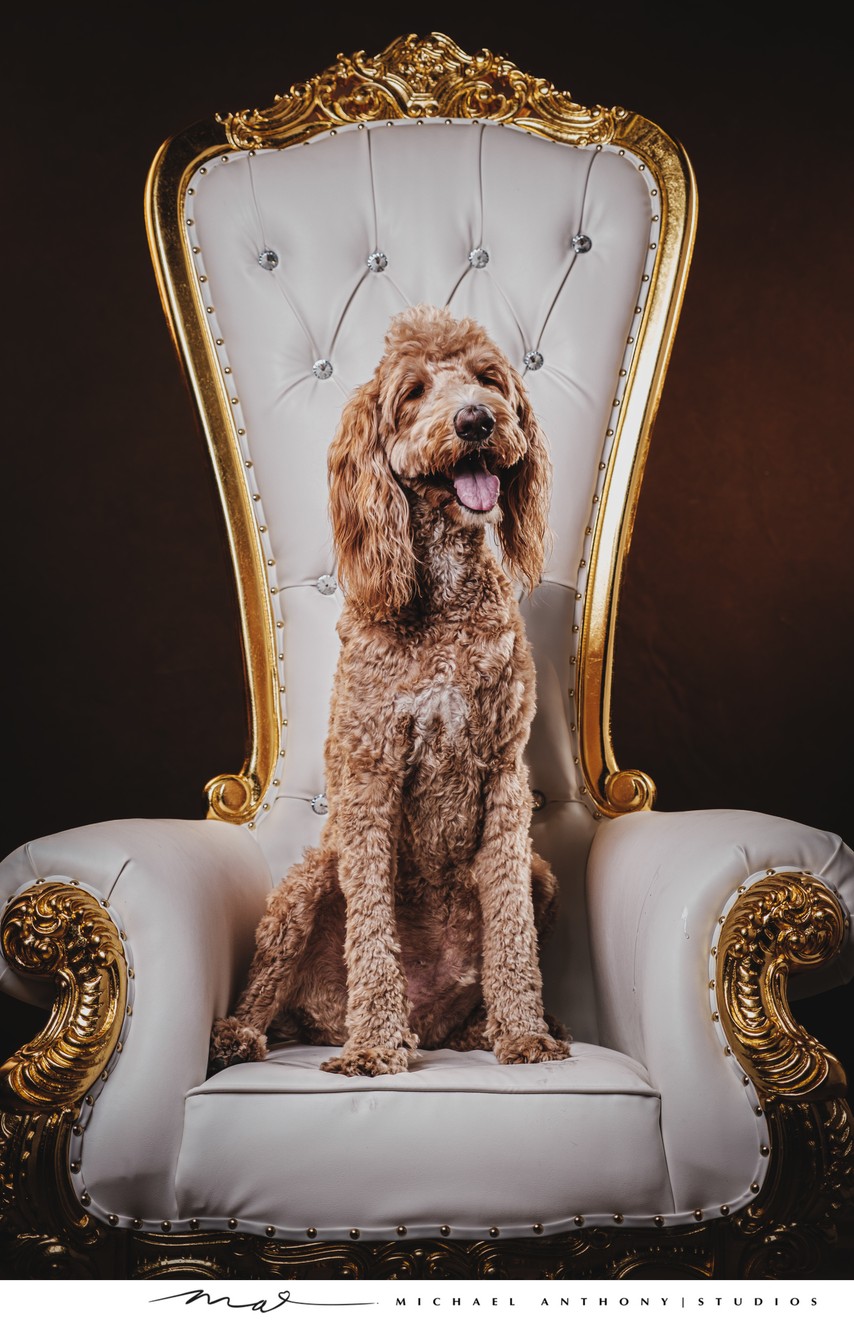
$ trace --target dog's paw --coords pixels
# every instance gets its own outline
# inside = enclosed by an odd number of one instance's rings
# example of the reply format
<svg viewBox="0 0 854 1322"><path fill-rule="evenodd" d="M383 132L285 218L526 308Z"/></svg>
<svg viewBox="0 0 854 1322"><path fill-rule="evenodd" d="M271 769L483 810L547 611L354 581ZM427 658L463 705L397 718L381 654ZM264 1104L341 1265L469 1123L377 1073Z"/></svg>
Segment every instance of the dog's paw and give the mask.
<svg viewBox="0 0 854 1322"><path fill-rule="evenodd" d="M357 1075L372 1076L401 1073L408 1069L411 1053L407 1048L375 1047L354 1047L343 1049L340 1055L322 1063L321 1068L327 1072L353 1076Z"/></svg>
<svg viewBox="0 0 854 1322"><path fill-rule="evenodd" d="M265 1035L233 1016L216 1020L212 1030L209 1049L209 1076L238 1063L263 1060L267 1054L267 1040Z"/></svg>
<svg viewBox="0 0 854 1322"><path fill-rule="evenodd" d="M507 1035L497 1039L494 1046L494 1053L500 1064L538 1063L544 1061L555 1061L567 1058L570 1054L570 1045L568 1041L561 1041L548 1034L517 1034Z"/></svg>

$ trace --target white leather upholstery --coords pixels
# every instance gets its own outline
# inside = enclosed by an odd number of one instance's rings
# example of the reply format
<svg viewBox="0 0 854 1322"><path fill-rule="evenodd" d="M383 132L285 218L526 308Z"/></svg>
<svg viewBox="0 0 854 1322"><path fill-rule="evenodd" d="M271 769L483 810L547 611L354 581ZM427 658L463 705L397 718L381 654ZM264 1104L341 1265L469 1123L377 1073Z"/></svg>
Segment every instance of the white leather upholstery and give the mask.
<svg viewBox="0 0 854 1322"><path fill-rule="evenodd" d="M390 1238L402 1223L410 1236L438 1237L443 1224L458 1238L487 1238L493 1225L504 1234L529 1234L536 1222L549 1234L572 1228L574 1214L613 1225L613 1215L649 1220L650 1212L670 1213L672 1202L660 1133L660 1102L641 1065L615 1052L582 1043L571 1061L521 1067L499 1066L490 1052L428 1051L408 1074L353 1080L320 1072L319 1063L333 1053L324 1048L295 1047L278 1050L267 1063L234 1067L189 1093L177 1183L181 1215L217 1225L231 1215L242 1228L262 1235L271 1221L280 1236L304 1240L310 1226L324 1239L345 1240L354 1227L366 1238ZM223 1146L224 1134L240 1137Z"/></svg>
<svg viewBox="0 0 854 1322"><path fill-rule="evenodd" d="M120 1191L116 1206L134 1205L156 1221L175 1215L174 1173L182 1136L184 1094L205 1078L210 1027L214 1017L226 1013L251 957L255 928L271 884L268 866L252 834L242 828L212 821L129 820L92 825L35 841L10 856L2 865L3 880L11 896L38 880L76 880L105 903L118 929L126 934L125 947L132 973L122 1053L111 1060L108 1080L93 1088L94 1106L81 1108L82 1135L72 1140L71 1160L82 1160L83 1169L74 1182L80 1192L91 1187L93 1210L113 1211L113 1197ZM14 994L17 988L3 981L0 985ZM10 971L0 959L0 975Z"/></svg>
<svg viewBox="0 0 854 1322"><path fill-rule="evenodd" d="M708 982L716 976L711 951L738 888L766 878L767 869L809 871L838 895L846 914L854 908L854 855L836 836L797 823L756 813L723 810L669 814L647 813L601 824L589 859L588 884L591 950L594 966L602 1043L643 1060L662 1096L662 1134L677 1207L710 1209L731 1201L731 1181L738 1170L744 1177L753 1166L761 1183L767 1159L759 1157L759 1142L768 1143L764 1119L755 1115L756 1098L732 1055L727 1055L720 1026L711 1017L717 1006ZM825 976L826 982L850 976L854 951L849 929L845 950Z"/></svg>
<svg viewBox="0 0 854 1322"><path fill-rule="evenodd" d="M6 859L1 874L11 895L39 878L85 878L123 933L134 978L122 1053L114 1057L70 1153L82 1168L72 1179L96 1216L158 1228L166 1218L177 1232L192 1216L219 1228L236 1216L244 1228L301 1236L311 1226L325 1239L356 1227L365 1237L392 1238L399 1223L429 1229L447 1223L458 1236L485 1233L477 1208L504 1233L529 1233L535 1221L557 1231L581 1214L589 1225L660 1215L671 1225L745 1204L766 1167L767 1127L710 1017L709 953L718 924L739 887L765 877L767 867L808 869L831 886L848 912L854 905L854 858L837 838L795 823L743 811L641 815L598 825L588 871L592 952L602 1043L576 1042L571 1060L542 1066L499 1067L487 1053L426 1052L410 1076L356 1081L319 1072L326 1049L282 1049L266 1064L236 1067L205 1082L209 1022L228 1006L251 953L253 931L272 880L254 835L243 828L212 822L129 821L98 824L37 841ZM853 959L850 938L835 975L844 980ZM384 1175L371 1184L365 1173L373 1160ZM476 1190L473 1170L485 1171Z"/></svg>

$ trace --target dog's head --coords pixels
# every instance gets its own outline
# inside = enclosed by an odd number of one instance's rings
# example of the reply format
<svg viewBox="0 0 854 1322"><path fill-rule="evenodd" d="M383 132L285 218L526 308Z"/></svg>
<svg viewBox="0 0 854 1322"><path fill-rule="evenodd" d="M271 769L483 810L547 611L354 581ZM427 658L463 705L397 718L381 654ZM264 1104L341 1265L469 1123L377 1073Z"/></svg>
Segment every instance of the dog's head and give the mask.
<svg viewBox="0 0 854 1322"><path fill-rule="evenodd" d="M468 318L457 319L444 309L422 305L399 314L390 324L382 357L371 380L355 391L346 405L329 453L330 509L340 576L356 606L373 618L388 618L411 600L415 590L415 560L409 529L411 501L423 501L451 522L468 528L494 524L508 570L532 589L541 575L546 535L550 465L545 440L529 402L522 379L478 323Z"/></svg>

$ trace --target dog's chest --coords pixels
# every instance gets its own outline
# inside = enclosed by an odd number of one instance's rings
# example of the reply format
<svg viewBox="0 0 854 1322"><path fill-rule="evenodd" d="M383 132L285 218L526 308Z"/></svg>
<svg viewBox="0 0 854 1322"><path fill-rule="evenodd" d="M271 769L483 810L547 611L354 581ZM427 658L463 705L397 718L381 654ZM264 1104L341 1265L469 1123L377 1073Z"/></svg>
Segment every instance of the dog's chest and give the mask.
<svg viewBox="0 0 854 1322"><path fill-rule="evenodd" d="M452 644L425 650L419 658L419 671L406 679L394 696L395 713L408 719L410 730L410 762L415 764L451 753L455 760L470 754L478 758L495 746L495 731L520 711L525 689L523 678L513 672L515 633L509 629L486 640L458 637Z"/></svg>
<svg viewBox="0 0 854 1322"><path fill-rule="evenodd" d="M451 678L437 677L434 681L418 689L398 694L395 700L396 713L410 717L413 733L419 741L434 739L441 735L457 736L463 733L468 726L471 703L460 686Z"/></svg>
<svg viewBox="0 0 854 1322"><path fill-rule="evenodd" d="M405 754L407 767L398 855L404 872L433 879L444 876L449 867L464 866L476 851L482 830L483 786L495 763L496 749L506 747L509 732L518 729L525 712L526 679L514 669L516 635L509 629L479 649L471 646L438 650L422 659L430 661L418 679L398 688L394 700L395 712L406 721Z"/></svg>

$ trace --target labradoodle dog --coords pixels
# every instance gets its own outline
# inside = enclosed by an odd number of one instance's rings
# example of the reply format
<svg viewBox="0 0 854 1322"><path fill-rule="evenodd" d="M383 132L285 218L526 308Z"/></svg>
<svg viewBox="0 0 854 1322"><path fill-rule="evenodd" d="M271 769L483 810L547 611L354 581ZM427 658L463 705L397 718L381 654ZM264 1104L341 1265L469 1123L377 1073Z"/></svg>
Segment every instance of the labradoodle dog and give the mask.
<svg viewBox="0 0 854 1322"><path fill-rule="evenodd" d="M266 1032L272 1025L279 1037L343 1047L322 1068L350 1076L405 1071L416 1048L491 1049L502 1064L558 1060L570 1054L562 1026L544 1018L537 942L553 919L557 884L546 862L531 850L531 799L523 756L535 704L535 668L510 578L485 538L493 527L507 571L532 589L539 580L544 557L550 462L520 376L477 323L422 304L397 316L389 326L384 355L372 377L348 401L329 453L331 520L345 602L338 628L341 646L325 750L329 811L321 837L272 893L257 932L254 960L233 1016L215 1022L211 1045L211 1071L266 1055Z"/></svg>

